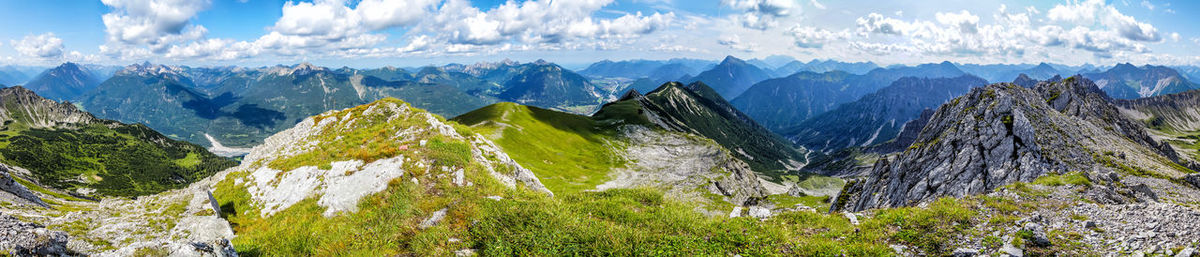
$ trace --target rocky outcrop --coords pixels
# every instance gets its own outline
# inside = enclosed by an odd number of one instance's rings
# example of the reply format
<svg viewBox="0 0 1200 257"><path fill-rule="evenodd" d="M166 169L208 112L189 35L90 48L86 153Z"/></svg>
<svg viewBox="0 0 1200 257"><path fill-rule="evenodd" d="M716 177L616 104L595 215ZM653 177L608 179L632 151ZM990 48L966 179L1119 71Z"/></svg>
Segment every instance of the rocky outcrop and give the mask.
<svg viewBox="0 0 1200 257"><path fill-rule="evenodd" d="M13 176L15 176L14 172L16 173L29 174L29 172L22 169L18 171L20 168L8 166L9 165L0 164L0 201L16 202L21 204L41 206L42 207L50 207L39 197L27 188L14 180Z"/></svg>
<svg viewBox="0 0 1200 257"><path fill-rule="evenodd" d="M868 177L847 186L832 209L837 210L858 211L871 208L906 206L928 201L943 196L960 196L985 193L1003 185L1021 181L1030 181L1046 173L1117 168L1155 171L1167 176L1179 175L1180 171L1172 168L1169 160L1161 155L1161 145L1146 137L1137 124L1121 116L1102 93L1089 80L1073 77L1057 83L1042 83L1032 90L1006 83L975 89L965 96L956 99L938 109L912 145L902 153L876 163Z"/></svg>
<svg viewBox="0 0 1200 257"><path fill-rule="evenodd" d="M1060 113L1081 119L1106 130L1118 133L1140 145L1146 146L1156 151L1156 153L1177 161L1178 157L1176 153L1170 149L1166 143L1157 142L1146 133L1146 129L1142 123L1130 119L1122 115L1119 109L1112 104L1113 100L1107 96L1104 92L1085 79L1075 77L1068 81L1057 83L1039 83L1035 88L1053 109Z"/></svg>
<svg viewBox="0 0 1200 257"><path fill-rule="evenodd" d="M13 122L18 122L26 124L32 128L52 128L68 126L72 127L82 124L89 124L100 120L85 112L81 111L69 103L61 103L40 97L31 90L18 86L0 89L0 122Z"/></svg>
<svg viewBox="0 0 1200 257"><path fill-rule="evenodd" d="M656 187L665 189L670 196L685 199L704 199L702 193L721 195L729 202L739 205L756 205L768 194L756 175L744 162L736 158L728 151L709 140L635 125L621 128L621 137L629 143L625 156L633 165L617 169L612 172L613 179L598 186L598 190L618 188Z"/></svg>
<svg viewBox="0 0 1200 257"><path fill-rule="evenodd" d="M355 160L332 161L327 167L304 166L288 170L279 170L267 164L316 151L323 151L341 137L336 135L346 133L364 133L361 129L382 122L402 124L406 126L386 127L376 133L387 136L389 140L405 149L411 147L418 152L436 137L468 144L472 162L480 163L495 178L507 186L515 187L518 183L527 189L550 193L530 171L520 166L490 141L478 135L462 134L432 114L395 99L384 99L364 106L329 112L305 119L295 126L265 139L264 144L252 149L240 166L233 169L248 172L245 178L238 178L236 185L244 187L256 203L262 206L261 216L268 217L305 199L316 197L318 205L325 207L324 216L335 216L341 212L356 212L359 199L387 188L390 181L403 177L416 169L449 174L460 173L464 167L442 165L421 158L418 153L400 150L395 155L371 161ZM336 149L336 151L347 151L352 149Z"/></svg>
<svg viewBox="0 0 1200 257"><path fill-rule="evenodd" d="M15 256L62 256L71 253L67 247L68 237L66 233L58 231L48 230L44 226L32 223L24 222L8 214L0 214L0 253L6 253Z"/></svg>

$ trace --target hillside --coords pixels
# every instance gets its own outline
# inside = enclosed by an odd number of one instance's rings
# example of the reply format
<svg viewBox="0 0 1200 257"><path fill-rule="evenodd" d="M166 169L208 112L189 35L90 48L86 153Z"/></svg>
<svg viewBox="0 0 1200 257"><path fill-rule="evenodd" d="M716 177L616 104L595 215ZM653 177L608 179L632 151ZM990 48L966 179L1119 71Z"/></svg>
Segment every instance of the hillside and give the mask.
<svg viewBox="0 0 1200 257"><path fill-rule="evenodd" d="M0 89L0 118L4 124L0 131L0 160L5 164L29 169L27 174L11 174L31 188L46 187L85 195L106 196L134 196L151 194L182 187L231 166L235 163L216 156L196 145L172 140L142 125L130 125L95 118L90 114L78 110L72 105L42 98L22 87Z"/></svg>
<svg viewBox="0 0 1200 257"><path fill-rule="evenodd" d="M600 103L601 96L597 91L595 86L585 78L575 73L553 64L539 63L524 64L524 66L503 84L504 90L495 96L503 100L548 108L558 108L569 109L580 106L594 106Z"/></svg>
<svg viewBox="0 0 1200 257"><path fill-rule="evenodd" d="M700 82L684 85L677 82L665 83L657 89L642 96L634 94L610 105L620 104L623 102L633 100L640 105L644 115L658 121L659 126L672 130L695 134L710 138L735 153L753 169L773 179L778 176L797 169L806 161L801 152L793 148L790 143L761 126L727 102L714 90ZM598 116L613 115L603 109L595 114Z"/></svg>
<svg viewBox="0 0 1200 257"><path fill-rule="evenodd" d="M707 139L640 124L630 124L614 120L606 120L509 103L498 103L452 119L467 126L493 140L516 161L527 167L543 181L549 189L556 192L575 193L584 191L647 187L656 188L677 199L709 205L718 216L728 213L730 206L752 205L766 197L766 192L753 171L729 152Z"/></svg>
<svg viewBox="0 0 1200 257"><path fill-rule="evenodd" d="M840 105L835 109L815 116L781 133L786 138L808 149L816 151L831 151L847 147L872 145L886 142L896 137L906 122L918 118L922 110L935 108L945 102L968 92L971 88L986 85L988 81L968 75L954 78L925 78L905 77L874 93L867 95L856 101Z"/></svg>

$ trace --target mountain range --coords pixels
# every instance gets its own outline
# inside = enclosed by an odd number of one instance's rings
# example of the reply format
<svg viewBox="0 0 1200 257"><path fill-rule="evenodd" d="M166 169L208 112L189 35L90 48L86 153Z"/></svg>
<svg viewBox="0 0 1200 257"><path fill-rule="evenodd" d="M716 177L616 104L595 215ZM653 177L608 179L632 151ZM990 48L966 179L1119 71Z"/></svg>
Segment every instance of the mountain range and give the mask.
<svg viewBox="0 0 1200 257"><path fill-rule="evenodd" d="M1126 63L1117 65L1112 68L1102 72L1086 73L1082 75L1093 81L1111 97L1121 99L1131 99L1177 93L1200 88L1199 86L1191 82L1177 71L1168 67L1147 65L1139 67Z"/></svg>
<svg viewBox="0 0 1200 257"><path fill-rule="evenodd" d="M950 100L966 93L972 88L986 85L988 81L969 75L951 78L926 78L904 77L883 88L856 101L840 105L835 109L816 115L780 133L792 141L811 150L818 151L827 151L856 146L867 146L886 142L896 137L908 121L918 118L923 109L933 109Z"/></svg>
<svg viewBox="0 0 1200 257"><path fill-rule="evenodd" d="M130 64L106 78L92 66L68 63L42 73L38 86L76 104L45 99L24 87L0 89L0 203L0 225L19 232L0 235L0 249L39 235L37 249L61 248L85 254L244 255L604 255L616 252L637 255L967 255L971 254L1087 255L1144 248L1102 243L1120 238L1148 238L1175 252L1196 239L1188 222L1197 213L1185 204L1200 197L1200 178L1192 174L1198 155L1194 91L1173 92L1175 87L1138 87L1157 96L1126 100L1108 96L1109 89L1187 76L1151 66L1124 65L1063 79L1059 71L1095 68L1049 64L959 65L948 62L861 70L875 64L816 61L782 78L779 70L800 63L784 55L744 61L731 56L711 67L695 69L685 62L657 61L603 62L577 73L548 62L486 62L410 68L332 69L306 63L255 68ZM246 148L240 157L219 157L209 152L229 152L222 144ZM89 76L100 83L85 91L78 88ZM176 139L212 144L212 150ZM859 71L818 70L836 66ZM987 85L993 78L1014 81Z"/></svg>
<svg viewBox="0 0 1200 257"><path fill-rule="evenodd" d="M965 74L948 61L943 63L889 68L879 68L862 75L856 75L838 71L821 73L801 72L782 78L771 79L755 84L743 94L731 101L733 105L764 126L776 132L799 125L802 121L833 109L842 104L854 101L861 97L887 86L899 78L908 76L928 78L947 77L957 77Z"/></svg>

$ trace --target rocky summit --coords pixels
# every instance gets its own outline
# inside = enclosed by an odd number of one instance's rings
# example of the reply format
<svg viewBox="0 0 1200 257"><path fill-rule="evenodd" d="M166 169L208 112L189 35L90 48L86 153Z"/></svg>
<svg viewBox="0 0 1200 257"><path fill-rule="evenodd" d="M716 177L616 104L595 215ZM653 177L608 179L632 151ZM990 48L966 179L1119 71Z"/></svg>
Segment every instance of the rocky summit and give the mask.
<svg viewBox="0 0 1200 257"><path fill-rule="evenodd" d="M1174 154L1146 135L1141 123L1126 118L1091 81L1076 76L1059 82L1040 83L1033 90L1006 83L979 88L940 107L930 119L913 144L901 153L879 161L865 178L848 184L833 209L853 211L885 207L909 206L947 196L963 196L987 193L999 187L1017 182L1029 182L1046 174L1059 174L1075 171L1114 171L1132 175L1165 178L1179 177L1191 171L1172 162Z"/></svg>

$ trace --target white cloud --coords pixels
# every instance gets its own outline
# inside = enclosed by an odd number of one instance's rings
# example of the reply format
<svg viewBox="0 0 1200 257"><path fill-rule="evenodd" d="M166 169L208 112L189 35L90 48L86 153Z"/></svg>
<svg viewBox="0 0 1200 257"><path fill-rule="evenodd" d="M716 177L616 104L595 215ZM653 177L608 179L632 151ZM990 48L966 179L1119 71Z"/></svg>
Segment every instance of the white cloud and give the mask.
<svg viewBox="0 0 1200 257"><path fill-rule="evenodd" d="M1171 33L1169 37L1170 37L1173 42L1179 42L1181 39L1182 38L1180 34L1176 32L1172 32L1174 33Z"/></svg>
<svg viewBox="0 0 1200 257"><path fill-rule="evenodd" d="M727 46L728 48L744 52L753 52L757 47L757 45L753 43L743 43L740 37L736 34L733 34L721 37L718 41L719 45Z"/></svg>
<svg viewBox="0 0 1200 257"><path fill-rule="evenodd" d="M1088 27L1099 25L1110 29L1126 39L1137 41L1158 42L1162 40L1157 29L1148 23L1140 22L1130 16L1122 14L1114 7L1107 4L1100 0L1089 0L1082 2L1055 5L1048 13L1050 20L1073 23L1077 26Z"/></svg>
<svg viewBox="0 0 1200 257"><path fill-rule="evenodd" d="M954 26L959 28L961 32L972 34L978 32L978 27L979 17L970 13L963 9L960 13L936 13L936 20L942 24Z"/></svg>
<svg viewBox="0 0 1200 257"><path fill-rule="evenodd" d="M593 18L592 15L603 7L612 3L612 0L561 1L537 0L526 1L521 3L510 1L486 12L481 11L462 0L448 0L440 7L436 16L421 25L419 32L439 39L450 44L493 45L508 42L514 42L528 44L552 44L545 46L550 47L555 44L568 45L568 41L622 38L631 38L650 33L670 25L675 18L674 13L656 13L645 16L641 13L627 14L614 19L605 19Z"/></svg>
<svg viewBox="0 0 1200 257"><path fill-rule="evenodd" d="M1154 10L1156 6L1148 1L1149 0L1143 0L1142 2L1141 0L1141 5L1149 10L1153 11Z"/></svg>
<svg viewBox="0 0 1200 257"><path fill-rule="evenodd" d="M731 46L740 44L741 42L739 35L734 34L732 35L725 36L718 40L718 43L721 45Z"/></svg>
<svg viewBox="0 0 1200 257"><path fill-rule="evenodd" d="M722 5L734 8L740 10L744 10L744 13L736 17L744 27L761 30L765 30L778 24L775 19L789 16L799 8L795 4L795 0L722 0ZM813 3L820 5L814 1Z"/></svg>
<svg viewBox="0 0 1200 257"><path fill-rule="evenodd" d="M106 13L101 17L106 29L107 39L110 43L115 43L127 45L148 45L156 51L164 50L171 43L203 37L207 30L197 25L189 25L189 21L199 12L209 7L209 0L102 0L102 3L112 8L114 12Z"/></svg>
<svg viewBox="0 0 1200 257"><path fill-rule="evenodd" d="M795 46L803 48L820 48L825 44L834 41L847 39L850 35L850 31L834 32L824 29L806 26L800 26L798 25L793 27L789 30L795 41Z"/></svg>
<svg viewBox="0 0 1200 257"><path fill-rule="evenodd" d="M52 33L45 33L45 34L25 36L22 40L18 41L14 40L10 41L14 49L23 56L46 59L56 59L62 57L64 52L64 48L63 41Z"/></svg>
<svg viewBox="0 0 1200 257"><path fill-rule="evenodd" d="M430 12L432 7L440 1L438 0L364 0L357 5L356 9L362 17L364 24L370 28L375 30L400 26L411 25L418 21L426 14Z"/></svg>

